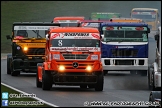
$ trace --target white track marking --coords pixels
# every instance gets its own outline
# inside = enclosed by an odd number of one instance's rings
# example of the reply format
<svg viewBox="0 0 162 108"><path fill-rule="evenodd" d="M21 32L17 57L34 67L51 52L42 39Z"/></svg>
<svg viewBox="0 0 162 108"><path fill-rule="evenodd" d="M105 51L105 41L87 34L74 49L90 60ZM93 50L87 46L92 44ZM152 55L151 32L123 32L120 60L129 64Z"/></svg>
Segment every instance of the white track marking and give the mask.
<svg viewBox="0 0 162 108"><path fill-rule="evenodd" d="M55 107L59 107L59 106L52 104L41 99L37 97L30 97L32 98L42 102L50 106ZM13 87L8 85L1 82L1 84L9 88L21 93L28 95L28 93L24 92Z"/></svg>

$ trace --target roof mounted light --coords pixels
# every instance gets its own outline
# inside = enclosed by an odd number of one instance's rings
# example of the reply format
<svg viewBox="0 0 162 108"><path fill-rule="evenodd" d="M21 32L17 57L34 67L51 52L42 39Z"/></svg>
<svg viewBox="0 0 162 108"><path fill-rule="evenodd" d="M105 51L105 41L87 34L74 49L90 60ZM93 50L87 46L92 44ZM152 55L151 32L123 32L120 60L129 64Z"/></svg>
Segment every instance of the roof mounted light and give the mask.
<svg viewBox="0 0 162 108"><path fill-rule="evenodd" d="M137 27L134 29L141 31L139 30L144 30L144 28L142 27Z"/></svg>
<svg viewBox="0 0 162 108"><path fill-rule="evenodd" d="M115 28L111 26L110 27L106 27L106 30L113 30Z"/></svg>

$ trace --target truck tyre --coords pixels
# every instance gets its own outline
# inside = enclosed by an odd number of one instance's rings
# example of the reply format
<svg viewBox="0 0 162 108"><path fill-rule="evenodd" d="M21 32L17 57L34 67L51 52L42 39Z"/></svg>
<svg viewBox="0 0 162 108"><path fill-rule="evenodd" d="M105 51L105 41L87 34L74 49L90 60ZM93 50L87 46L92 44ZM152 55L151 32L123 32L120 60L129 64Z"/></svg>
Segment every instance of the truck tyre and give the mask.
<svg viewBox="0 0 162 108"><path fill-rule="evenodd" d="M156 90L154 83L154 74L152 72L151 77L151 90L154 91Z"/></svg>
<svg viewBox="0 0 162 108"><path fill-rule="evenodd" d="M109 72L107 70L103 70L104 76Z"/></svg>
<svg viewBox="0 0 162 108"><path fill-rule="evenodd" d="M36 85L38 88L42 87L42 82L39 81L38 70L38 66L42 66L42 63L38 63L37 66L36 79Z"/></svg>
<svg viewBox="0 0 162 108"><path fill-rule="evenodd" d="M13 69L13 65L11 65L11 76L16 76L20 75L20 71L14 71Z"/></svg>
<svg viewBox="0 0 162 108"><path fill-rule="evenodd" d="M87 87L87 85L86 84L82 84L81 83L80 88L86 89Z"/></svg>
<svg viewBox="0 0 162 108"><path fill-rule="evenodd" d="M155 99L161 99L161 91L151 91L150 95L149 96L149 102L155 102ZM151 107L156 107L154 106L148 106Z"/></svg>
<svg viewBox="0 0 162 108"><path fill-rule="evenodd" d="M103 91L104 79L103 73L102 75L98 75L97 82L95 85L95 91Z"/></svg>
<svg viewBox="0 0 162 108"><path fill-rule="evenodd" d="M43 73L42 80L42 89L45 90L50 90L52 87L52 78L51 73L43 69L42 68Z"/></svg>
<svg viewBox="0 0 162 108"><path fill-rule="evenodd" d="M149 66L148 71L148 89L151 90L150 79L150 70L151 68Z"/></svg>
<svg viewBox="0 0 162 108"><path fill-rule="evenodd" d="M16 76L20 75L20 71L13 71L12 69L11 74L11 76Z"/></svg>
<svg viewBox="0 0 162 108"><path fill-rule="evenodd" d="M8 54L7 57L7 74L11 74L11 67L10 60L12 55L10 54Z"/></svg>

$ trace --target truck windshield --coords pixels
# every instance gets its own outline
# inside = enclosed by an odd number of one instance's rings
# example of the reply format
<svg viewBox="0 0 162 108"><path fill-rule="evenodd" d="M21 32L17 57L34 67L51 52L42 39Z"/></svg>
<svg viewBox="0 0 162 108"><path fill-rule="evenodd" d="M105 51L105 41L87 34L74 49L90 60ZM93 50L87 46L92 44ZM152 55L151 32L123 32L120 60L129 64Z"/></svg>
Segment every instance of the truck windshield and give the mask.
<svg viewBox="0 0 162 108"><path fill-rule="evenodd" d="M79 24L77 23L60 23L60 26L63 27L78 27Z"/></svg>
<svg viewBox="0 0 162 108"><path fill-rule="evenodd" d="M14 36L21 36L25 38L45 38L46 33L45 30L14 30Z"/></svg>
<svg viewBox="0 0 162 108"><path fill-rule="evenodd" d="M157 16L156 12L152 12L146 11L148 12L144 11L135 11L133 12L132 13L132 18L137 18L141 19L145 21L155 21Z"/></svg>
<svg viewBox="0 0 162 108"><path fill-rule="evenodd" d="M100 12L102 13L91 13L91 16L92 20L96 20L101 19L99 20L103 19L105 20L108 19L106 20L113 18L120 18L121 16L121 14L119 13L104 13Z"/></svg>
<svg viewBox="0 0 162 108"><path fill-rule="evenodd" d="M100 47L100 40L94 39L52 39L51 41L52 47Z"/></svg>
<svg viewBox="0 0 162 108"><path fill-rule="evenodd" d="M55 26L26 26L20 25L22 26L14 26L14 38L16 36L20 36L24 38L45 38L45 36L47 32L47 30L51 27L57 27Z"/></svg>
<svg viewBox="0 0 162 108"><path fill-rule="evenodd" d="M100 24L100 22L81 22L80 26L81 24L81 27L88 27L99 28Z"/></svg>
<svg viewBox="0 0 162 108"><path fill-rule="evenodd" d="M128 30L103 30L103 33L104 37L103 41L108 42L120 42L118 41L125 42L147 42L148 40L148 35L147 31Z"/></svg>

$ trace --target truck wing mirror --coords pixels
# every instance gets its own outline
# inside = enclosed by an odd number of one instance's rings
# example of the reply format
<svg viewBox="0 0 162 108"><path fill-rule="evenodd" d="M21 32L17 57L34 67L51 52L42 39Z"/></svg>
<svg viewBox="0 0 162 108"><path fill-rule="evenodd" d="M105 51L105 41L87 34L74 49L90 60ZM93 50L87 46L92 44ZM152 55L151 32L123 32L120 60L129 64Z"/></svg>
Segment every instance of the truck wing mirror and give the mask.
<svg viewBox="0 0 162 108"><path fill-rule="evenodd" d="M10 35L6 35L7 40L12 38L10 36Z"/></svg>
<svg viewBox="0 0 162 108"><path fill-rule="evenodd" d="M154 37L156 41L159 39L159 35L157 33Z"/></svg>
<svg viewBox="0 0 162 108"><path fill-rule="evenodd" d="M49 40L50 36L49 34L46 34L46 40Z"/></svg>
<svg viewBox="0 0 162 108"><path fill-rule="evenodd" d="M147 32L150 33L150 29L149 27Z"/></svg>
<svg viewBox="0 0 162 108"><path fill-rule="evenodd" d="M100 36L101 41L102 40L104 40L104 35L102 33Z"/></svg>

